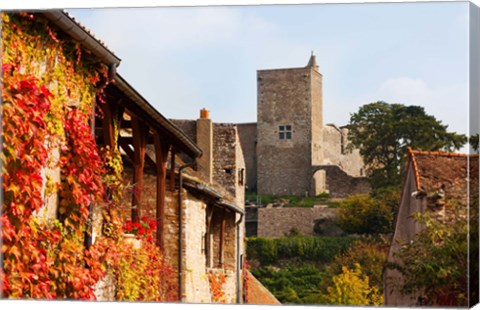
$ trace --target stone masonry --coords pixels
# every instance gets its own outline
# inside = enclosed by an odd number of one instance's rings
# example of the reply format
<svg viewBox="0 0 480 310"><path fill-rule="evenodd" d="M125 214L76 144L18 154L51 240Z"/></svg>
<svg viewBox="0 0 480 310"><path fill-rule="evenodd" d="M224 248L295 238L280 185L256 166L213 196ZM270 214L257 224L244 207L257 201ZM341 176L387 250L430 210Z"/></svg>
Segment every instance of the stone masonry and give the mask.
<svg viewBox="0 0 480 310"><path fill-rule="evenodd" d="M323 126L322 76L313 53L306 67L281 69L261 70L257 71L257 123L238 124L237 127L247 168L247 190L263 195L290 196L315 196L325 192L336 193L343 197L352 193L364 193L370 190L360 179L364 179L364 164L358 150L348 150L347 129L330 124ZM341 181L334 181L331 177L333 173L319 172L312 167L327 166L337 167L343 172ZM335 188L338 185L361 184L350 189ZM327 171L336 171L333 167Z"/></svg>
<svg viewBox="0 0 480 310"><path fill-rule="evenodd" d="M323 206L316 206L312 208L258 208L258 230L257 235L261 237L279 237L287 235L293 230L297 231L300 235L309 236L315 235L314 228L316 221L323 220L332 222L332 220L336 215L337 210ZM337 228L331 228L330 233L334 230L340 230Z"/></svg>

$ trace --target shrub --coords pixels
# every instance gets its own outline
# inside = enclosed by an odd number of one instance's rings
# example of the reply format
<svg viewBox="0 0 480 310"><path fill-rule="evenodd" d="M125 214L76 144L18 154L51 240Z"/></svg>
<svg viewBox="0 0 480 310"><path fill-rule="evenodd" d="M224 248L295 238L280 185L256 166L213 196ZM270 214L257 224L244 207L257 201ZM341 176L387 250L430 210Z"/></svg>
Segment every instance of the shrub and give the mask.
<svg viewBox="0 0 480 310"><path fill-rule="evenodd" d="M339 207L339 213L338 224L346 233L363 234L388 233L392 231L393 225L393 218L392 207L380 199L362 194L352 196L342 201Z"/></svg>
<svg viewBox="0 0 480 310"><path fill-rule="evenodd" d="M303 261L311 261L325 263L331 262L336 255L346 250L351 243L355 240L353 237L317 237L296 236L292 237L268 238L257 237L247 238L247 258L257 260L263 265L271 264L281 259L288 259L297 258Z"/></svg>
<svg viewBox="0 0 480 310"><path fill-rule="evenodd" d="M359 306L364 305L381 305L383 298L382 294L379 291L378 287L370 285L368 276L364 275L359 264L356 264L352 270L342 265L342 273L338 275L333 276L332 280L333 285L328 287L327 292L323 297L326 303L338 305L355 305Z"/></svg>
<svg viewBox="0 0 480 310"><path fill-rule="evenodd" d="M327 266L325 279L321 286L323 291L326 292L328 286L333 285L332 280L333 276L342 273L342 265L350 269L354 269L357 263L361 266L363 274L368 276L370 284L379 288L379 292L382 292L383 284L383 269L386 263L388 251L388 244L382 240L374 240L372 237L367 239L357 240L343 253L336 256L332 263Z"/></svg>
<svg viewBox="0 0 480 310"><path fill-rule="evenodd" d="M466 214L467 207L457 207L455 211L456 217L451 221L446 221L439 219L428 213L414 215L416 220L425 227L412 242L402 244L400 251L396 255L401 263L396 267L403 275L404 281L401 292L408 294L423 292L423 298L426 305L441 306L468 306L468 261L469 245L468 241L469 227L469 220ZM478 253L478 244L471 243L470 251Z"/></svg>
<svg viewBox="0 0 480 310"><path fill-rule="evenodd" d="M269 266L265 267L253 268L251 273L257 278L258 278L281 303L291 304L308 303L310 296L318 294L319 286L323 277L322 273L320 271L314 264L310 263L311 264L290 264L281 269Z"/></svg>

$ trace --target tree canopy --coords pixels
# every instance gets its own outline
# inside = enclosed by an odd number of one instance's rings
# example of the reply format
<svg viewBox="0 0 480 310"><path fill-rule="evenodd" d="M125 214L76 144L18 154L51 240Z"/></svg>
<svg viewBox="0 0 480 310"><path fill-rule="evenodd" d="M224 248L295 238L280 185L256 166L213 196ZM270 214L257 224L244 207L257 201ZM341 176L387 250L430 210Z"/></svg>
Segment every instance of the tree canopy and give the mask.
<svg viewBox="0 0 480 310"><path fill-rule="evenodd" d="M401 104L391 104L381 101L361 106L359 111L351 115L350 121L347 127L349 131L350 148L354 147L358 148L368 168L367 172L375 188L400 184L403 163L408 147L415 149L427 151L454 151L462 147L467 141L467 136L447 131L447 126L433 116L427 114L422 106L408 106Z"/></svg>

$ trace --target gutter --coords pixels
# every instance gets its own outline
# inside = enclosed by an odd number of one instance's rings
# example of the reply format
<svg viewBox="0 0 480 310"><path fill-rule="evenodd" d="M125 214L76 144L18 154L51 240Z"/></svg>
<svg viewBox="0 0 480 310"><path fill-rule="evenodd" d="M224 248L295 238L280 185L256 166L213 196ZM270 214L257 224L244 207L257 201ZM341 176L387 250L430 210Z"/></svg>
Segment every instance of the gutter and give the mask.
<svg viewBox="0 0 480 310"><path fill-rule="evenodd" d="M50 10L46 11L42 11L41 13L64 32L83 45L87 49L90 51L103 62L109 65L119 66L121 59L118 57L111 51L100 41L96 38L73 18L64 11L60 10Z"/></svg>
<svg viewBox="0 0 480 310"><path fill-rule="evenodd" d="M116 82L112 83L121 91L127 95L134 102L155 121L162 126L165 130L169 132L176 138L180 140L186 152L194 157L200 157L202 154L202 150L175 125L171 121L167 119L161 114L142 96L120 75L117 72L114 78Z"/></svg>
<svg viewBox="0 0 480 310"><path fill-rule="evenodd" d="M240 219L235 223L237 228L236 235L237 250L237 254L236 275L236 280L237 290L236 303L241 305L242 301L241 278L240 272L241 270L241 262L242 256L240 253L240 225L243 219L244 215L244 213L240 213Z"/></svg>

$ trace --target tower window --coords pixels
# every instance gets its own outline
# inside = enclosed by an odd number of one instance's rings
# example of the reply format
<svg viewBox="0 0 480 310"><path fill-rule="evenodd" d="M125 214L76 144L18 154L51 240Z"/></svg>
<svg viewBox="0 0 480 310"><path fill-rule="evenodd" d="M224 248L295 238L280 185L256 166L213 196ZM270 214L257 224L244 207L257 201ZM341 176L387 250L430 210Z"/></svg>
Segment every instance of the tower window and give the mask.
<svg viewBox="0 0 480 310"><path fill-rule="evenodd" d="M279 128L279 139L282 140L288 140L292 139L292 126L290 125L280 125Z"/></svg>

